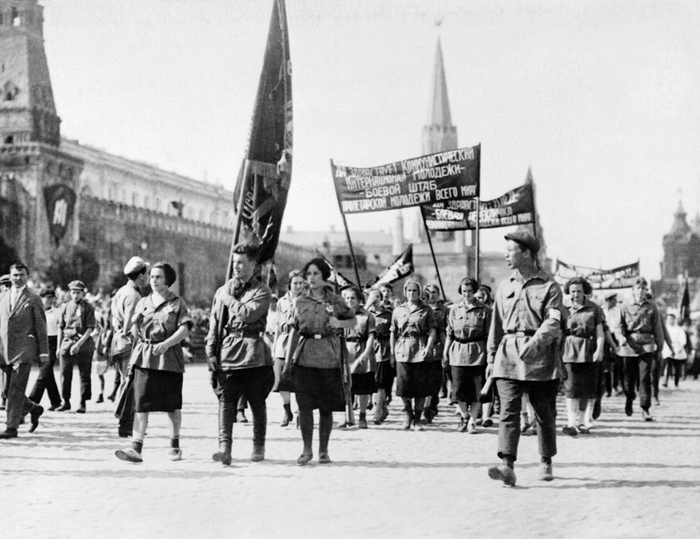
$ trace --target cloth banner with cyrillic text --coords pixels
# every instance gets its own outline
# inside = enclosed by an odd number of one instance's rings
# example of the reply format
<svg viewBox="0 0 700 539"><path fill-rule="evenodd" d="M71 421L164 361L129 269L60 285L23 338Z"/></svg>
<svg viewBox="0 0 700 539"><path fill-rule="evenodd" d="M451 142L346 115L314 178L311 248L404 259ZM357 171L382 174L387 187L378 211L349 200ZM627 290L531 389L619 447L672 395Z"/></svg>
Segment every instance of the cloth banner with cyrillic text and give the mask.
<svg viewBox="0 0 700 539"><path fill-rule="evenodd" d="M349 214L400 209L449 200L461 200L479 196L480 188L480 145L452 150L400 161L379 167L365 168L332 165L332 174L342 213Z"/></svg>
<svg viewBox="0 0 700 539"><path fill-rule="evenodd" d="M554 276L556 281L563 285L569 280L575 277L584 277L591 285L593 289L609 289L628 288L632 287L636 278L640 276L639 262L634 263L607 270L567 264L558 260L555 262L555 272Z"/></svg>
<svg viewBox="0 0 700 539"><path fill-rule="evenodd" d="M492 200L480 202L479 228L493 228L533 223L535 214L531 185L527 184L507 192L502 196ZM445 202L439 202L426 206L421 206L422 214L428 229L437 231L460 230L476 230L476 198L467 200L453 200Z"/></svg>

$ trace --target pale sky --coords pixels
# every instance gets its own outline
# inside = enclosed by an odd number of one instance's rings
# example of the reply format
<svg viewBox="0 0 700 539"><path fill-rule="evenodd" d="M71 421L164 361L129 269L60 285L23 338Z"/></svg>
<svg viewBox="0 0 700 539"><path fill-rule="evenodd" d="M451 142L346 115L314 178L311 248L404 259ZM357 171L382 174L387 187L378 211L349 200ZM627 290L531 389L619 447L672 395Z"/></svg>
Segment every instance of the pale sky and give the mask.
<svg viewBox="0 0 700 539"><path fill-rule="evenodd" d="M426 122L439 19L452 119L457 127L460 147L482 143L482 198L491 199L521 184L532 166L539 212L550 254L572 264L608 268L642 259L642 274L657 279L662 255L661 237L670 230L681 191L690 220L700 207L700 1L549 1L393 0L287 0L293 75L295 145L292 184L284 223L302 231L342 226L330 174L329 160L349 166L374 166L421 155L421 131ZM63 135L117 154L232 188L244 151L273 2L267 0L43 0L47 56ZM351 230L390 229L395 218L392 212L347 217ZM503 250L503 228L482 232L484 250Z"/></svg>

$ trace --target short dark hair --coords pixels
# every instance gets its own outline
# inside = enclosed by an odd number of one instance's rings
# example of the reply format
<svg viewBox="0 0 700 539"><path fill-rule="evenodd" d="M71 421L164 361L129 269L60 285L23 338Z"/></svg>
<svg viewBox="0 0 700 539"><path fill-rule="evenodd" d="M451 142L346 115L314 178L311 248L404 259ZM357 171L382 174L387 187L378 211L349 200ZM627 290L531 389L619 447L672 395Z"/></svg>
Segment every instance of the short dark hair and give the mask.
<svg viewBox="0 0 700 539"><path fill-rule="evenodd" d="M252 243L244 242L238 242L233 248L233 254L243 254L247 256L249 260L253 261L257 263L259 259L260 251L260 247Z"/></svg>
<svg viewBox="0 0 700 539"><path fill-rule="evenodd" d="M175 282L177 278L177 274L174 268L170 264L160 261L162 262L158 262L151 267L151 272L155 269L160 269L163 271L166 285L169 287Z"/></svg>
<svg viewBox="0 0 700 539"><path fill-rule="evenodd" d="M475 293L479 290L479 286L478 282L474 279L469 277L465 277L459 282L458 289L458 294L461 295L463 286L469 286L472 288L472 292Z"/></svg>
<svg viewBox="0 0 700 539"><path fill-rule="evenodd" d="M25 272L29 273L29 271L28 266L21 262L17 262L13 264L9 267L10 272L12 270L20 271L24 270Z"/></svg>
<svg viewBox="0 0 700 539"><path fill-rule="evenodd" d="M148 266L143 266L142 268L136 271L126 274L127 279L133 281L134 281L141 275L145 274L148 270Z"/></svg>
<svg viewBox="0 0 700 539"><path fill-rule="evenodd" d="M382 288L386 288L393 292L393 287L391 283L382 283L379 287L380 291Z"/></svg>
<svg viewBox="0 0 700 539"><path fill-rule="evenodd" d="M578 276L569 280L565 285L564 291L566 294L570 294L570 287L577 284L582 286L583 292L586 295L590 295L592 292L592 287L588 281L583 277Z"/></svg>
<svg viewBox="0 0 700 539"><path fill-rule="evenodd" d="M317 267L321 273L323 280L326 281L330 278L331 274L331 270L327 262L322 258L317 257L307 262L302 271L305 277L309 269L312 265Z"/></svg>

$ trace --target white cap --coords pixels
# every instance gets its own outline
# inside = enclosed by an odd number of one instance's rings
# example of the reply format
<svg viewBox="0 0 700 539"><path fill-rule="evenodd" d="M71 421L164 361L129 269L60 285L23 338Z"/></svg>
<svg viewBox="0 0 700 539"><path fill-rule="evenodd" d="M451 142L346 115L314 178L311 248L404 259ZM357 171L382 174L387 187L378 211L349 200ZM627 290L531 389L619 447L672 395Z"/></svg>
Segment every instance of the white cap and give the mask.
<svg viewBox="0 0 700 539"><path fill-rule="evenodd" d="M134 255L127 263L124 268L124 274L127 275L148 267L148 264L140 257Z"/></svg>

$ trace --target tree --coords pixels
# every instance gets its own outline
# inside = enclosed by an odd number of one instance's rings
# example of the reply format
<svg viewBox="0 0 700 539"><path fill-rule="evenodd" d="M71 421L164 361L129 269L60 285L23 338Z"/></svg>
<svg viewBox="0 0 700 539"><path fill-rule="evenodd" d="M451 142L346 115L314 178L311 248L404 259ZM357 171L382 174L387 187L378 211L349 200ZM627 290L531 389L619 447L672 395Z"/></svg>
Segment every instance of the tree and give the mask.
<svg viewBox="0 0 700 539"><path fill-rule="evenodd" d="M4 238L0 237L0 275L3 275L9 273L9 269L12 264L19 261L17 257L16 251L5 242Z"/></svg>
<svg viewBox="0 0 700 539"><path fill-rule="evenodd" d="M50 264L43 274L44 279L51 282L55 285L67 286L72 280L81 280L90 289L98 279L100 271L100 266L94 254L83 243L72 245L62 245L51 257Z"/></svg>

